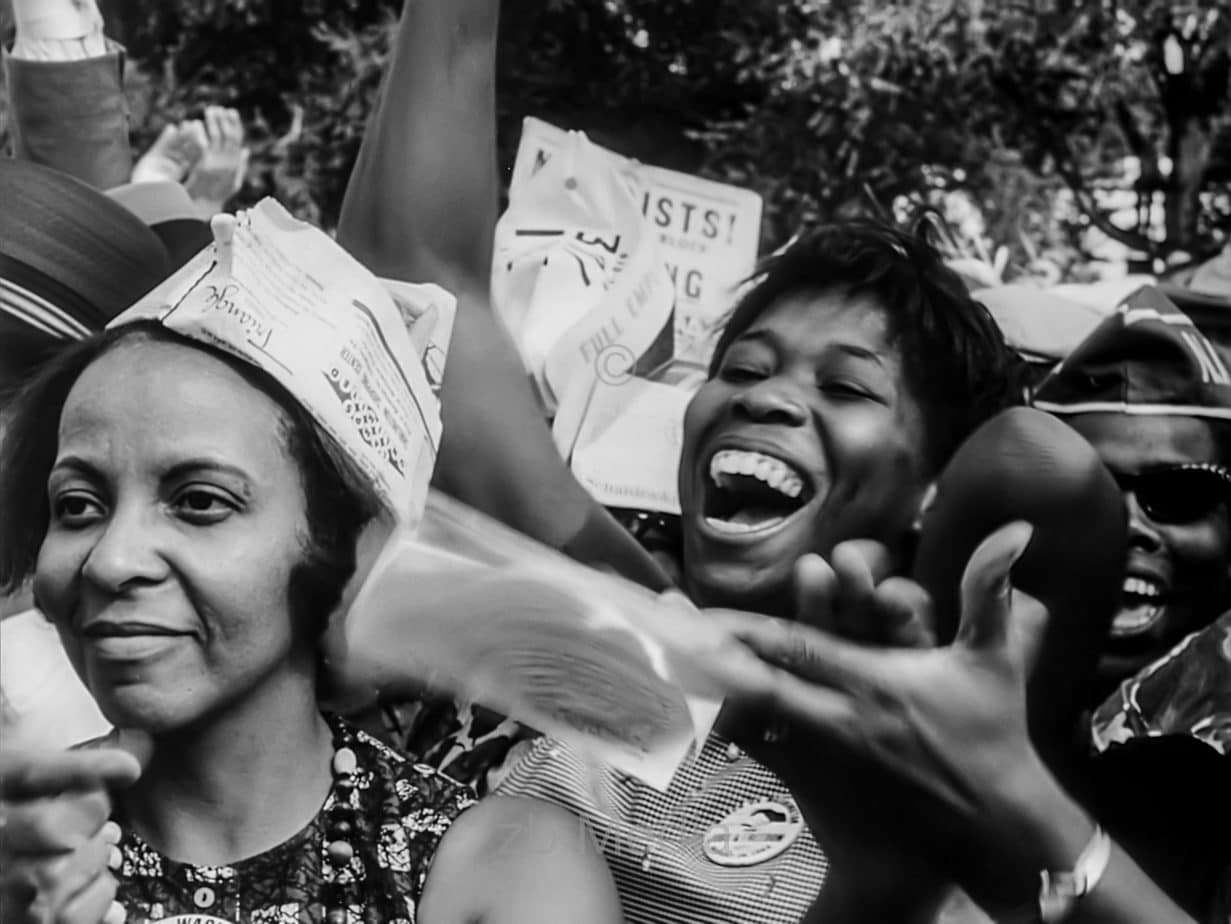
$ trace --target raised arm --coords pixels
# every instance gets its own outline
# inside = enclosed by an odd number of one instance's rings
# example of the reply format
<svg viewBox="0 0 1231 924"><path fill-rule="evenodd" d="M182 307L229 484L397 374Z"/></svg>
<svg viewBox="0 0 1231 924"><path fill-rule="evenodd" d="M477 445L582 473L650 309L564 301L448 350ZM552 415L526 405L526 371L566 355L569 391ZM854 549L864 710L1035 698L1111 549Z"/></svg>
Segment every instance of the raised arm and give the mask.
<svg viewBox="0 0 1231 924"><path fill-rule="evenodd" d="M378 104L370 123L343 203L338 241L380 276L442 285L458 297L458 310L442 395L445 432L434 483L457 498L578 559L610 568L658 590L668 583L663 571L577 482L557 452L514 345L492 311L489 290L492 244L498 201L495 131L495 65L499 0L407 0Z"/></svg>
<svg viewBox="0 0 1231 924"><path fill-rule="evenodd" d="M17 33L13 49L4 51L4 81L8 97L13 156L58 169L102 190L127 183L132 169L127 102L123 90L123 49L104 38L101 16L95 3L64 0L14 0L13 10Z"/></svg>

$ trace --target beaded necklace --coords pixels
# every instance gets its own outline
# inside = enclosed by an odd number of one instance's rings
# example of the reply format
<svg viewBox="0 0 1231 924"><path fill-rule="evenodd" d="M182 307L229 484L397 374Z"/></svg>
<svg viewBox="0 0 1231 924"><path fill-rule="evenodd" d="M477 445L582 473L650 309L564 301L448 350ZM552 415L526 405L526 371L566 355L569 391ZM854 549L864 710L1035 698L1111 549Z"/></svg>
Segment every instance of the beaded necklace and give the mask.
<svg viewBox="0 0 1231 924"><path fill-rule="evenodd" d="M358 764L350 732L341 722L329 720L334 732L335 750L331 763L333 782L333 801L326 812L324 823L326 850L332 869L323 886L322 899L327 909L326 924L347 924L347 897L357 884L349 868L356 851L350 840L356 831L356 808L354 804L355 780Z"/></svg>
<svg viewBox="0 0 1231 924"><path fill-rule="evenodd" d="M332 716L325 716L332 732L334 750L330 765L332 782L320 826L323 839L317 842L321 853L321 879L318 898L309 904L314 917L321 914L324 924L348 924L348 906L363 904L359 882L352 863L357 852L352 841L358 830L359 788L357 784L358 764L353 731ZM129 874L137 876L150 875L139 870L128 870Z"/></svg>

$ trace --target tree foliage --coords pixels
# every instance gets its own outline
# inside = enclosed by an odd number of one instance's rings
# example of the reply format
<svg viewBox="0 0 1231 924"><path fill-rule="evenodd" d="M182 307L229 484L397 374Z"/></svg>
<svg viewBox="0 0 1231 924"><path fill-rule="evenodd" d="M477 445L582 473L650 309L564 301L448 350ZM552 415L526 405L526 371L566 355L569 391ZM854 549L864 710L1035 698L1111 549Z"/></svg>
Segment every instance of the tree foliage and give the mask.
<svg viewBox="0 0 1231 924"><path fill-rule="evenodd" d="M501 159L509 167L525 114L588 131L597 141L635 157L758 189L766 198L765 244L778 244L804 222L962 191L979 207L992 242L1008 246L1019 265L1049 246L1074 246L1091 225L1150 259L1180 250L1197 256L1213 251L1231 228L1231 156L1218 146L1231 147L1231 0L1179 3L1156 0L521 0L504 4L500 55ZM253 127L256 158L246 197L275 193L304 217L332 224L379 80L397 0L134 0L105 11L136 62L139 138L149 141L162 123L218 101L238 106ZM1113 222L1100 189L1118 183L1140 192L1143 210L1157 199L1164 205L1163 236ZM1142 165L1136 180L1123 175L1124 158L1132 156ZM1071 214L1056 211L1066 188Z"/></svg>

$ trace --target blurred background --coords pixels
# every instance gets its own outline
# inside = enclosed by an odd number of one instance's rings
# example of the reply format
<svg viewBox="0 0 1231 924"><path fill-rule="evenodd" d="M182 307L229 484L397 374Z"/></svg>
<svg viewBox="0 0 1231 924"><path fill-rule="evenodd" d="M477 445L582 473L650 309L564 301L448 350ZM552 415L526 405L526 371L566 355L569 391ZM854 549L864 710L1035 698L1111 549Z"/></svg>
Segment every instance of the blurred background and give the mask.
<svg viewBox="0 0 1231 924"><path fill-rule="evenodd" d="M1178 280L1220 251L1231 233L1231 0L1179 3L1150 0L788 0L518 0L504 4L500 56L501 158L511 168L523 116L536 115L639 160L754 188L765 197L764 249L783 243L802 222L854 212L902 213L927 202L947 217L956 251L1000 267L1002 281L1087 282L1141 271ZM378 82L399 0L103 0L109 33L128 48L136 148L147 147L165 124L197 115L207 103L236 107L248 125L253 157L241 203L274 194L301 217L332 227Z"/></svg>

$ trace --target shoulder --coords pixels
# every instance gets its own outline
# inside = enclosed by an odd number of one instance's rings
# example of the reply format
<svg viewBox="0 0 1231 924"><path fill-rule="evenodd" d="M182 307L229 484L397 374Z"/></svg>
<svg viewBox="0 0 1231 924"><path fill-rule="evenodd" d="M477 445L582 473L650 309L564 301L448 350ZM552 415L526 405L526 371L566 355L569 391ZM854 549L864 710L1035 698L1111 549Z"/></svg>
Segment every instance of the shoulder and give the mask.
<svg viewBox="0 0 1231 924"><path fill-rule="evenodd" d="M491 796L459 818L443 839L424 894L424 904L433 903L437 912L448 908L450 912L488 922L510 922L554 920L620 921L619 903L612 876L597 851L591 833L579 818L560 806L531 799Z"/></svg>
<svg viewBox="0 0 1231 924"><path fill-rule="evenodd" d="M504 864L517 857L546 857L558 851L566 853L593 848L593 840L587 828L579 818L561 806L529 798L490 795L461 818L451 831L448 843L441 848L473 862Z"/></svg>

